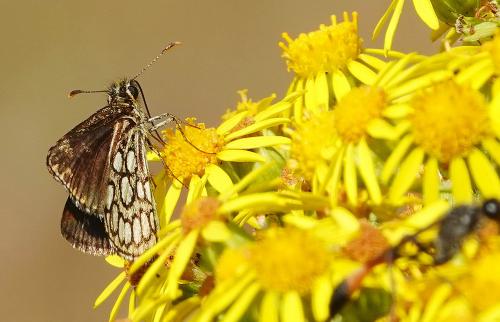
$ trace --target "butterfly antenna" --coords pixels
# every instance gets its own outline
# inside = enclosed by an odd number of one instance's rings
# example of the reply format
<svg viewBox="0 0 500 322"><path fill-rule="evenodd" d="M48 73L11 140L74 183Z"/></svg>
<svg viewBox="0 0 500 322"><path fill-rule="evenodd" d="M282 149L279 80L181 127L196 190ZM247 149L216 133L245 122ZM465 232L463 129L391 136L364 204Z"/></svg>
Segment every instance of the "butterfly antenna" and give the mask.
<svg viewBox="0 0 500 322"><path fill-rule="evenodd" d="M131 79L134 80L137 78L152 65L166 52L170 49L177 45L179 45L182 43L180 42L171 42L162 50L160 54L153 59L150 63L143 67L141 71L135 76Z"/></svg>
<svg viewBox="0 0 500 322"><path fill-rule="evenodd" d="M71 98L79 94L86 93L105 93L108 91L106 90L91 90L93 91L85 90L72 90L68 95L69 98Z"/></svg>

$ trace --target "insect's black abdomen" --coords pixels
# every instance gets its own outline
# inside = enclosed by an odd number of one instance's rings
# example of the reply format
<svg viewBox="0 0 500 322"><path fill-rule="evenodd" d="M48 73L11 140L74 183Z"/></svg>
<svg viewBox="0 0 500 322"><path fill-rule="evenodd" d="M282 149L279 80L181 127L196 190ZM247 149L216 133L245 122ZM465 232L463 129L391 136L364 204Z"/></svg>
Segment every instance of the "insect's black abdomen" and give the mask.
<svg viewBox="0 0 500 322"><path fill-rule="evenodd" d="M103 220L98 216L89 214L77 208L69 196L65 205L61 222L61 232L65 239L72 244L72 246L86 253L94 255L109 255L115 253L109 241L105 228Z"/></svg>
<svg viewBox="0 0 500 322"><path fill-rule="evenodd" d="M481 213L477 206L464 206L466 205L453 208L443 219L440 226L438 236L435 242L436 251L435 264L441 264L450 260L459 250L465 237L476 229L478 225Z"/></svg>

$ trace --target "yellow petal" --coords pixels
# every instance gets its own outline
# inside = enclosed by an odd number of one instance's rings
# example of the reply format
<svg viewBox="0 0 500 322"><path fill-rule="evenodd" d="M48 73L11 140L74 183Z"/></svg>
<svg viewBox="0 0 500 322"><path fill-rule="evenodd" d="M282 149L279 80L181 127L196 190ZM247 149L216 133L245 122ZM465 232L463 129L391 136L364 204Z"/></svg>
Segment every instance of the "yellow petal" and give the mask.
<svg viewBox="0 0 500 322"><path fill-rule="evenodd" d="M423 184L423 190L424 204L429 204L439 199L440 189L440 180L438 168L438 161L434 158L430 158L426 163L424 167Z"/></svg>
<svg viewBox="0 0 500 322"><path fill-rule="evenodd" d="M317 111L316 93L315 84L315 80L314 76L309 76L305 81L305 95L304 93L305 107L308 109L312 111Z"/></svg>
<svg viewBox="0 0 500 322"><path fill-rule="evenodd" d="M244 111L237 114L225 121L223 123L219 125L216 131L217 134L222 136L228 133L246 117L248 116L248 111Z"/></svg>
<svg viewBox="0 0 500 322"><path fill-rule="evenodd" d="M370 195L372 201L376 204L380 204L382 200L381 192L376 175L371 151L369 148L364 138L358 143L357 150L357 155L359 159L357 164L361 176Z"/></svg>
<svg viewBox="0 0 500 322"><path fill-rule="evenodd" d="M394 180L389 189L389 197L393 202L397 202L400 197L405 193L406 193L413 183L414 182L419 171L424 157L424 151L420 148L415 148L402 163L400 168L394 179Z"/></svg>
<svg viewBox="0 0 500 322"><path fill-rule="evenodd" d="M260 131L267 128L282 124L286 124L291 121L287 118L271 118L264 120L260 121L239 130L226 135L224 139L228 142L240 137Z"/></svg>
<svg viewBox="0 0 500 322"><path fill-rule="evenodd" d="M344 184L349 202L352 206L357 204L357 178L355 165L354 160L354 151L352 144L349 144L346 150L344 157Z"/></svg>
<svg viewBox="0 0 500 322"><path fill-rule="evenodd" d="M180 230L176 229L175 231L170 233L168 236L164 237L152 247L147 250L138 258L133 262L129 269L129 274L132 274L145 265L149 261L158 253L165 248L173 248L177 244L180 234ZM179 220L176 222L180 224Z"/></svg>
<svg viewBox="0 0 500 322"><path fill-rule="evenodd" d="M500 165L500 144L497 140L493 139L484 139L482 143L484 148L497 164L498 165Z"/></svg>
<svg viewBox="0 0 500 322"><path fill-rule="evenodd" d="M136 299L136 294L135 289L133 289L130 294L129 299L128 312L128 316L132 316L133 315L135 311Z"/></svg>
<svg viewBox="0 0 500 322"><path fill-rule="evenodd" d="M390 15L394 10L396 5L397 5L400 0L392 0L390 5L381 18L377 23L372 34L372 40L376 39L387 22L388 19Z"/></svg>
<svg viewBox="0 0 500 322"><path fill-rule="evenodd" d="M241 295L241 294L256 277L250 273L246 273L242 276L237 276L237 278L227 280L221 284L217 285L216 287L205 301L203 304L203 308L196 322L206 322L213 321L213 319L218 313L222 311L236 299Z"/></svg>
<svg viewBox="0 0 500 322"><path fill-rule="evenodd" d="M175 209L181 193L183 186L179 182L174 180L170 186L165 196L164 201L160 209L159 216L161 223L164 225L170 222L172 216Z"/></svg>
<svg viewBox="0 0 500 322"><path fill-rule="evenodd" d="M111 265L118 268L123 268L125 264L125 260L121 257L117 255L111 255L106 257L105 258L106 262L107 262Z"/></svg>
<svg viewBox="0 0 500 322"><path fill-rule="evenodd" d="M220 221L211 221L203 228L202 233L202 237L206 240L212 242L223 242L227 240L231 237L231 233L227 226L227 225Z"/></svg>
<svg viewBox="0 0 500 322"><path fill-rule="evenodd" d="M437 70L439 71L429 72L420 77L414 78L394 88L390 91L387 99L390 100L409 94L417 90L425 87L431 84L434 84L450 78L453 76L452 72L447 70Z"/></svg>
<svg viewBox="0 0 500 322"><path fill-rule="evenodd" d="M359 230L360 225L358 220L351 212L346 209L342 207L336 207L331 210L331 216L339 227L342 229L342 233L346 233L350 234L355 232Z"/></svg>
<svg viewBox="0 0 500 322"><path fill-rule="evenodd" d="M398 143L396 147L386 161L383 169L381 175L381 181L386 185L394 172L413 142L413 138L409 135L407 135Z"/></svg>
<svg viewBox="0 0 500 322"><path fill-rule="evenodd" d="M165 264L167 258L171 255L175 248L176 244L170 244L163 252L148 268L140 280L140 281L136 288L137 295L141 296L143 294L147 291L150 284L157 279L157 273L164 273L165 269L166 269ZM139 314L140 312L136 313Z"/></svg>
<svg viewBox="0 0 500 322"><path fill-rule="evenodd" d="M329 88L326 74L324 72L320 72L316 77L314 87L315 85L315 101L319 110L326 111L329 107Z"/></svg>
<svg viewBox="0 0 500 322"><path fill-rule="evenodd" d="M230 307L224 315L224 317L219 321L224 322L238 322L247 310L257 294L260 290L259 284L253 283L246 288L243 292Z"/></svg>
<svg viewBox="0 0 500 322"><path fill-rule="evenodd" d="M166 293L173 299L177 298L178 282L186 267L194 250L199 234L199 229L193 229L183 238L175 252L174 259L171 266L168 276L167 291Z"/></svg>
<svg viewBox="0 0 500 322"><path fill-rule="evenodd" d="M412 109L409 104L402 103L400 104L394 104L389 106L382 112L383 116L388 117L386 118L396 119L406 117L412 110Z"/></svg>
<svg viewBox="0 0 500 322"><path fill-rule="evenodd" d="M103 303L126 278L126 274L125 272L121 272L113 281L109 283L101 293L96 299L94 303L94 308L96 308Z"/></svg>
<svg viewBox="0 0 500 322"><path fill-rule="evenodd" d="M387 29L384 40L384 49L389 51L392 47L392 43L394 38L395 32L397 28L402 11L403 10L404 0L395 0L397 1L396 5L394 9L394 12L391 18L388 26Z"/></svg>
<svg viewBox="0 0 500 322"><path fill-rule="evenodd" d="M455 78L456 82L460 84L468 84L473 88L479 90L485 83L494 73L494 69L491 65L491 60L485 59L477 62L463 69Z"/></svg>
<svg viewBox="0 0 500 322"><path fill-rule="evenodd" d="M471 152L468 158L469 168L475 183L485 198L500 198L500 180L495 170L489 161L483 153L476 149L472 152Z"/></svg>
<svg viewBox="0 0 500 322"><path fill-rule="evenodd" d="M431 2L430 0L413 0L413 3L416 11L419 16L431 29L436 30L439 28L439 22L438 17L437 17Z"/></svg>
<svg viewBox="0 0 500 322"><path fill-rule="evenodd" d="M218 166L214 164L210 164L205 170L207 175L207 179L210 184L214 189L220 193L225 192L233 188L234 184L228 174L222 169Z"/></svg>
<svg viewBox="0 0 500 322"><path fill-rule="evenodd" d="M294 322L305 322L305 318L304 315L302 302L299 294L295 291L291 291L284 294L280 305L281 313L280 311L281 321Z"/></svg>
<svg viewBox="0 0 500 322"><path fill-rule="evenodd" d="M152 151L147 151L146 158L149 161L161 161L161 159L160 157L156 152Z"/></svg>
<svg viewBox="0 0 500 322"><path fill-rule="evenodd" d="M238 139L227 143L225 146L225 149L237 149L248 150L257 148L264 147L279 145L288 145L291 143L291 139L283 136L256 136L254 137L250 137Z"/></svg>
<svg viewBox="0 0 500 322"><path fill-rule="evenodd" d="M468 170L464 160L460 157L452 160L450 164L450 178L452 182L452 193L454 200L457 204L466 203L472 202L473 197L473 193L470 179Z"/></svg>
<svg viewBox="0 0 500 322"><path fill-rule="evenodd" d="M343 72L339 70L335 70L331 75L331 84L333 92L337 101L338 101L351 90L351 86L349 82Z"/></svg>
<svg viewBox="0 0 500 322"><path fill-rule="evenodd" d="M300 123L302 122L304 106L305 104L305 99L303 94L302 97L300 97L294 101L293 108L293 114L297 122ZM297 82L297 90L304 90L304 79L300 78Z"/></svg>
<svg viewBox="0 0 500 322"><path fill-rule="evenodd" d="M320 276L314 283L312 294L311 303L313 315L316 321L326 321L329 316L329 304L331 297L333 293L333 288L330 279L326 276Z"/></svg>
<svg viewBox="0 0 500 322"><path fill-rule="evenodd" d="M264 293L263 298L261 302L260 311L260 317L259 321L264 322L279 322L279 316L278 312L279 302L279 295L275 292L268 291Z"/></svg>
<svg viewBox="0 0 500 322"><path fill-rule="evenodd" d="M110 314L109 319L110 322L114 321L119 310L120 306L123 301L124 297L125 297L127 292L130 287L130 283L126 283L122 289L122 290L119 295L111 310Z"/></svg>
<svg viewBox="0 0 500 322"><path fill-rule="evenodd" d="M352 60L348 63L347 67L350 73L364 84L368 85L372 85L375 81L377 75L374 71L365 65L357 61Z"/></svg>
<svg viewBox="0 0 500 322"><path fill-rule="evenodd" d="M421 322L428 322L435 321L437 313L438 313L448 297L449 297L452 291L452 286L446 283L442 283L432 294L428 300L424 313L422 317Z"/></svg>
<svg viewBox="0 0 500 322"><path fill-rule="evenodd" d="M301 90L297 90L287 94L288 95L279 102L269 107L258 113L253 117L256 122L276 116L280 116L283 113L288 111L292 106L297 99L301 98L305 93Z"/></svg>
<svg viewBox="0 0 500 322"><path fill-rule="evenodd" d="M380 118L378 118L370 121L367 127L367 131L372 137L380 139L393 140L397 138L399 133L396 130L390 123Z"/></svg>
<svg viewBox="0 0 500 322"><path fill-rule="evenodd" d="M223 150L217 154L217 158L223 161L234 162L264 162L266 161L264 157L257 153L249 151L243 150Z"/></svg>
<svg viewBox="0 0 500 322"><path fill-rule="evenodd" d="M365 54L366 53L362 53L358 55L358 59L362 61L376 70L382 70L387 64L386 62L378 58L371 55Z"/></svg>
<svg viewBox="0 0 500 322"><path fill-rule="evenodd" d="M328 183L326 188L329 193L330 197L331 206L335 206L337 204L338 198L337 198L340 179L342 166L344 157L345 149L346 148L342 147L337 152L330 166L332 170L331 171L331 176Z"/></svg>

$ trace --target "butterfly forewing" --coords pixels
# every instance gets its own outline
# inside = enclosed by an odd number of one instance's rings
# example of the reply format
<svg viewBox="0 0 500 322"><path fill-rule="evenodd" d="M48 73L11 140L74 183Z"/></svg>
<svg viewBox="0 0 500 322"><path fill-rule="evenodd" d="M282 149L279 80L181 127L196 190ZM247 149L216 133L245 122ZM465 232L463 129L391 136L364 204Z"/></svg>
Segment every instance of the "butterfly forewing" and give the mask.
<svg viewBox="0 0 500 322"><path fill-rule="evenodd" d="M119 255L127 259L134 259L156 243L156 234L158 227L158 222L154 200L152 196L149 171L146 158L145 143L146 137L143 130L131 119L122 119L115 124L115 129L110 151L110 164L106 189L106 199L104 207L105 225L110 240Z"/></svg>
<svg viewBox="0 0 500 322"><path fill-rule="evenodd" d="M60 139L49 151L47 157L47 167L54 178L62 183L68 191L74 202L79 208L90 214L103 214L103 197L105 192L102 190L107 180L110 147L113 137L114 125L117 120L131 114L132 106L108 106L99 110L86 120L78 125Z"/></svg>

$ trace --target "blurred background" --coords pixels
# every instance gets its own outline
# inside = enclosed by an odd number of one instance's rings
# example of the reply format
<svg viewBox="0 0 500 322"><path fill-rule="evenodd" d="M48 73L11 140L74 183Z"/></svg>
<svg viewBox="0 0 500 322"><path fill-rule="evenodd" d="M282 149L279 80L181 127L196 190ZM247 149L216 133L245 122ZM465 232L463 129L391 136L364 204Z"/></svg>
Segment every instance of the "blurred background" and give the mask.
<svg viewBox="0 0 500 322"><path fill-rule="evenodd" d="M116 79L134 75L170 41L182 41L183 45L171 51L139 78L153 115L168 111L180 117L194 116L211 126L218 125L220 115L238 101L237 90L248 88L250 98L257 100L274 92L281 98L293 74L287 72L278 44L284 30L294 37L299 33L314 30L322 23L330 24L330 15L355 10L360 13L360 31L366 47L381 46L381 40L374 43L370 41L371 32L390 1L315 0L311 2L292 0L245 1L241 0L183 1L10 1L1 0L0 34L3 48L0 52L1 75L0 82L0 129L1 155L0 214L2 219L0 229L0 317L2 321L106 321L113 299L96 310L91 309L95 297L119 273L101 258L89 256L72 249L59 233L59 222L67 195L62 186L53 179L46 170L45 161L47 150L66 132L104 105L106 98L104 94L82 95L69 100L66 94L73 89L103 89ZM409 2L395 40L395 50L430 53L428 29L416 17Z"/></svg>

